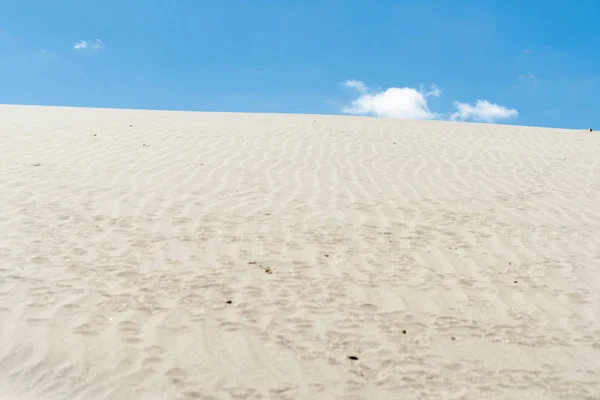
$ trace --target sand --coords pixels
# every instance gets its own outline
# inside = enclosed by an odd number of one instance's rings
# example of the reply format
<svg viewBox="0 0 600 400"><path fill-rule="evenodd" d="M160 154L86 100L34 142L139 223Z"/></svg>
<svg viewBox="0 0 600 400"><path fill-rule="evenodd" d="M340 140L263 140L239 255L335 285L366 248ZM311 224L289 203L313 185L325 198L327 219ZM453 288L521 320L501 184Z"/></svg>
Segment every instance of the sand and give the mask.
<svg viewBox="0 0 600 400"><path fill-rule="evenodd" d="M394 120L339 116L169 112L0 105L0 394L13 399L600 399L600 136L597 132L435 121Z"/></svg>

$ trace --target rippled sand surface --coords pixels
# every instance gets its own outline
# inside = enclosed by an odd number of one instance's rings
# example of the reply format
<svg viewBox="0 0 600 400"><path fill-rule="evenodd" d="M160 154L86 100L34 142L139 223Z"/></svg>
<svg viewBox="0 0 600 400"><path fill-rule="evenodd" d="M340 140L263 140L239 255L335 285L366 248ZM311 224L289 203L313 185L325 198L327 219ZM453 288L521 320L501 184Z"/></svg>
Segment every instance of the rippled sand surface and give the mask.
<svg viewBox="0 0 600 400"><path fill-rule="evenodd" d="M462 123L410 121L335 116L204 113L11 106L0 106L0 392L13 399L600 399L600 133L595 132Z"/></svg>

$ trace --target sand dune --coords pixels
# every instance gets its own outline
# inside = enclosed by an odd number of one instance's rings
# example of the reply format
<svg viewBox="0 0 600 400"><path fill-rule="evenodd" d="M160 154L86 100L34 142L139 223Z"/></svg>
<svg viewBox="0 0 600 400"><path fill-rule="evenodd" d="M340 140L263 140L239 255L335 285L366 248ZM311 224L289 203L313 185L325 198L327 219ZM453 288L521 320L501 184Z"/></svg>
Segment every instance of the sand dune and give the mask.
<svg viewBox="0 0 600 400"><path fill-rule="evenodd" d="M594 132L492 125L311 115L268 115L0 106L0 394L18 399L600 399L600 133Z"/></svg>

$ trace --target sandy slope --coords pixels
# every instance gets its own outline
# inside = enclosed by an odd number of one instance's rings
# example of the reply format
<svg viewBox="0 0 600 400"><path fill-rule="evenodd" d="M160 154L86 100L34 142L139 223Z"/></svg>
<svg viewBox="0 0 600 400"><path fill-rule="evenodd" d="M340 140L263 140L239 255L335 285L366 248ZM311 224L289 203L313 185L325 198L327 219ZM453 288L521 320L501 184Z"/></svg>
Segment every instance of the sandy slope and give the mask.
<svg viewBox="0 0 600 400"><path fill-rule="evenodd" d="M327 116L231 114L0 106L0 392L9 398L44 399L442 399L600 399L600 133L592 132L440 122L427 122Z"/></svg>

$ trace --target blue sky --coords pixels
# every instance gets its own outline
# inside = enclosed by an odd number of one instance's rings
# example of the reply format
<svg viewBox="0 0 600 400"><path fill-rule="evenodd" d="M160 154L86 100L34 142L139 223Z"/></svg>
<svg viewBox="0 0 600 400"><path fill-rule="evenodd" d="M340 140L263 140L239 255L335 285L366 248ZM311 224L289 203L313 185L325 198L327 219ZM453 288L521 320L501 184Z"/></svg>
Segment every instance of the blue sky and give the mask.
<svg viewBox="0 0 600 400"><path fill-rule="evenodd" d="M69 0L18 0L0 4L0 103L179 110L356 114L433 119L479 120L486 122L572 128L600 127L600 1L529 0L525 2L491 1L391 1L313 0L296 1L106 0L93 2Z"/></svg>

